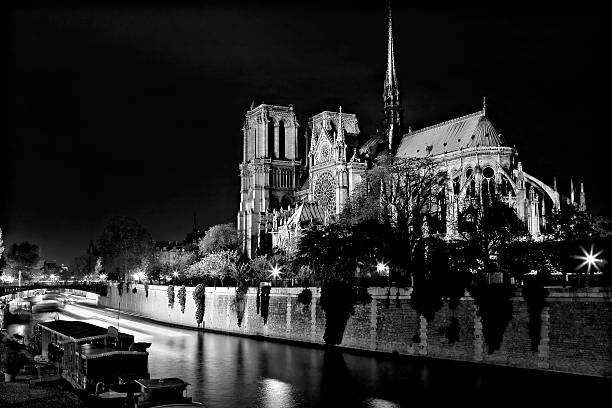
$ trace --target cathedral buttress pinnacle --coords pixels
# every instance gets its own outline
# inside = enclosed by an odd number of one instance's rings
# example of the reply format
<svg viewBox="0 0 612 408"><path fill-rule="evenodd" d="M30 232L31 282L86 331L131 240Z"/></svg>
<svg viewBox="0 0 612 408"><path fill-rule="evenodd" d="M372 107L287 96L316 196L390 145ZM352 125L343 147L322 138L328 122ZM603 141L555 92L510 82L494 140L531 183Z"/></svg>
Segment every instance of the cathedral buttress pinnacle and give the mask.
<svg viewBox="0 0 612 408"><path fill-rule="evenodd" d="M398 82L395 68L394 57L391 6L389 2L388 15L388 49L386 75L384 82L384 90L383 94L384 112L385 117L384 122L384 129L388 140L389 152L393 151L401 137L401 113Z"/></svg>

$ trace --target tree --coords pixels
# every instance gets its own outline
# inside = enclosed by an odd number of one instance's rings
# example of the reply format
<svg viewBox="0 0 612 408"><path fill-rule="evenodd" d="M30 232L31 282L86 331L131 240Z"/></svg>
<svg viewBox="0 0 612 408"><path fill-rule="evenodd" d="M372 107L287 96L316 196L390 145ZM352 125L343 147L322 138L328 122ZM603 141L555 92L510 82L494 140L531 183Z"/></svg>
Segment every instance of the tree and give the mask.
<svg viewBox="0 0 612 408"><path fill-rule="evenodd" d="M483 280L489 273L502 272L507 275L517 271L519 263L526 258L521 254L522 248L527 248L526 243L531 243L531 238L525 225L518 217L512 208L500 201L494 200L489 204L479 208L469 207L463 214L473 211L475 215L470 222L465 221L464 215L460 220L459 229L463 242L454 243L463 249L454 253L461 258L455 262L468 269Z"/></svg>
<svg viewBox="0 0 612 408"><path fill-rule="evenodd" d="M2 229L0 227L0 257L2 257L4 250L5 249L3 245L2 233Z"/></svg>
<svg viewBox="0 0 612 408"><path fill-rule="evenodd" d="M159 280L163 276L175 276L181 278L186 275L189 267L196 259L195 253L188 251L184 251L177 249L172 249L174 250L156 252L153 264L148 273L149 279L155 279Z"/></svg>
<svg viewBox="0 0 612 408"><path fill-rule="evenodd" d="M423 234L423 225L425 220L433 233L441 231L444 189L447 179L446 172L437 171L432 161L426 158L404 158L383 156L373 168L368 170L345 207L342 217L351 225L363 224L365 229L363 236L367 236L368 229L373 231L385 240L380 243L379 251L384 253L386 261L391 263L395 269L410 270L415 245Z"/></svg>
<svg viewBox="0 0 612 408"><path fill-rule="evenodd" d="M236 263L239 257L237 251L223 250L224 251L214 252L207 255L202 259L203 264L203 268L206 272L206 275L210 276L214 280L218 278L221 282L221 286L223 286L223 282L232 269L236 268Z"/></svg>
<svg viewBox="0 0 612 408"><path fill-rule="evenodd" d="M2 229L0 227L0 276L4 272L5 262L3 255L5 248L3 245L2 233Z"/></svg>
<svg viewBox="0 0 612 408"><path fill-rule="evenodd" d="M94 272L97 259L93 255L89 254L85 254L74 258L69 266L68 270L71 277L78 280L91 278Z"/></svg>
<svg viewBox="0 0 612 408"><path fill-rule="evenodd" d="M23 243L11 245L5 255L7 264L7 268L6 268L13 277L17 278L20 270L22 273L22 280L28 280L35 279L40 276L41 271L45 261L41 258L40 249L37 245L31 244L28 242L21 242Z"/></svg>
<svg viewBox="0 0 612 408"><path fill-rule="evenodd" d="M227 223L225 224L219 224L213 226L207 230L204 237L198 241L198 245L199 255L204 256L214 252L218 252L224 250L238 250L240 246L239 236L236 227L231 223Z"/></svg>
<svg viewBox="0 0 612 408"><path fill-rule="evenodd" d="M94 274L98 277L104 273L104 270L101 257L98 257L94 268Z"/></svg>
<svg viewBox="0 0 612 408"><path fill-rule="evenodd" d="M546 217L549 233L546 239L572 241L584 239L593 236L596 231L595 227L596 225L592 216L588 213L579 209L575 204L562 203L560 209L553 212ZM597 225L601 227L606 223L601 221Z"/></svg>
<svg viewBox="0 0 612 408"><path fill-rule="evenodd" d="M132 217L126 217L118 216L111 219L103 231L98 241L98 246L103 259L107 275L115 279L124 280L129 271L136 268L141 264L143 257L151 256L153 252L153 241L149 232Z"/></svg>
<svg viewBox="0 0 612 408"><path fill-rule="evenodd" d="M270 274L270 263L265 255L260 255L255 258L251 260L247 274L247 276L251 281L253 287L263 281L268 281Z"/></svg>

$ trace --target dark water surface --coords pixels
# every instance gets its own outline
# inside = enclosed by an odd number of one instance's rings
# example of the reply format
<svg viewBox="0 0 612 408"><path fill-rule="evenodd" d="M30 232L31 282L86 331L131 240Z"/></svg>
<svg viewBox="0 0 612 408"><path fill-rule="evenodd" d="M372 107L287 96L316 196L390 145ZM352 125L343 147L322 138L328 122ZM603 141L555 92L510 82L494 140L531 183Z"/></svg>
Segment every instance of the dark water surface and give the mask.
<svg viewBox="0 0 612 408"><path fill-rule="evenodd" d="M461 406L530 405L529 402L550 403L554 401L566 402L575 398L582 402L597 401L599 395L606 396L612 388L612 381L595 378L445 361L360 355L332 350L319 349L232 336L173 328L139 320L121 315L120 330L134 335L136 341L151 342L149 364L151 377L179 377L190 383L188 395L210 407L407 407L422 403ZM34 321L45 321L58 317L63 320L79 319L105 327L117 324L117 315L111 311L76 305L69 305L59 313L39 313L31 324L17 324L9 326L9 332L17 332L27 336Z"/></svg>

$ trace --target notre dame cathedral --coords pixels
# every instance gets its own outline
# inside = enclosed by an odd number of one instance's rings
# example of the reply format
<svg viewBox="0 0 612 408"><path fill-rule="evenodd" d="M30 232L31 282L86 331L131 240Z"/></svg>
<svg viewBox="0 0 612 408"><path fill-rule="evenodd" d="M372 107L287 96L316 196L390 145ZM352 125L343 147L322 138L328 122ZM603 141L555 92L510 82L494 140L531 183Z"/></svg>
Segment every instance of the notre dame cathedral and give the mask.
<svg viewBox="0 0 612 408"><path fill-rule="evenodd" d="M560 195L555 182L552 188L526 172L518 159L518 153L495 128L486 115L486 102L477 112L418 130L408 129L406 133L402 126L402 107L395 66L391 12L389 8L387 65L383 93L383 128L381 134L366 139L360 131L356 115L341 111L324 111L309 118L305 133L307 144L305 158L298 156L298 125L293 107L262 104L247 111L243 128L243 162L239 165L241 181L240 204L237 220L238 230L242 238L244 252L251 257L286 245L305 223L327 222L340 212L374 157L380 154L393 154L399 157L428 157L441 170L445 170L449 177L444 199L445 232L449 237L457 233L459 219L471 201L495 196L508 204L525 223L532 235L537 238L545 224L544 214L560 208ZM579 207L585 208L584 190L581 186ZM569 202L574 203L574 188L572 183Z"/></svg>

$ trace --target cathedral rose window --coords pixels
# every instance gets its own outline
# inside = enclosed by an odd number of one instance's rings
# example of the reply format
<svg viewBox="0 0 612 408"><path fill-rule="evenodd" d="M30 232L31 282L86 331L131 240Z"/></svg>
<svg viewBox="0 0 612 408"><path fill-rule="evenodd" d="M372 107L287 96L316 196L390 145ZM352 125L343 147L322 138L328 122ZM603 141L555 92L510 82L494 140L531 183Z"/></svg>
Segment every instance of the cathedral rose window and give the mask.
<svg viewBox="0 0 612 408"><path fill-rule="evenodd" d="M314 197L320 204L322 209L326 209L330 214L334 214L336 209L336 200L335 193L336 185L335 180L331 172L324 172L317 177L314 188Z"/></svg>

